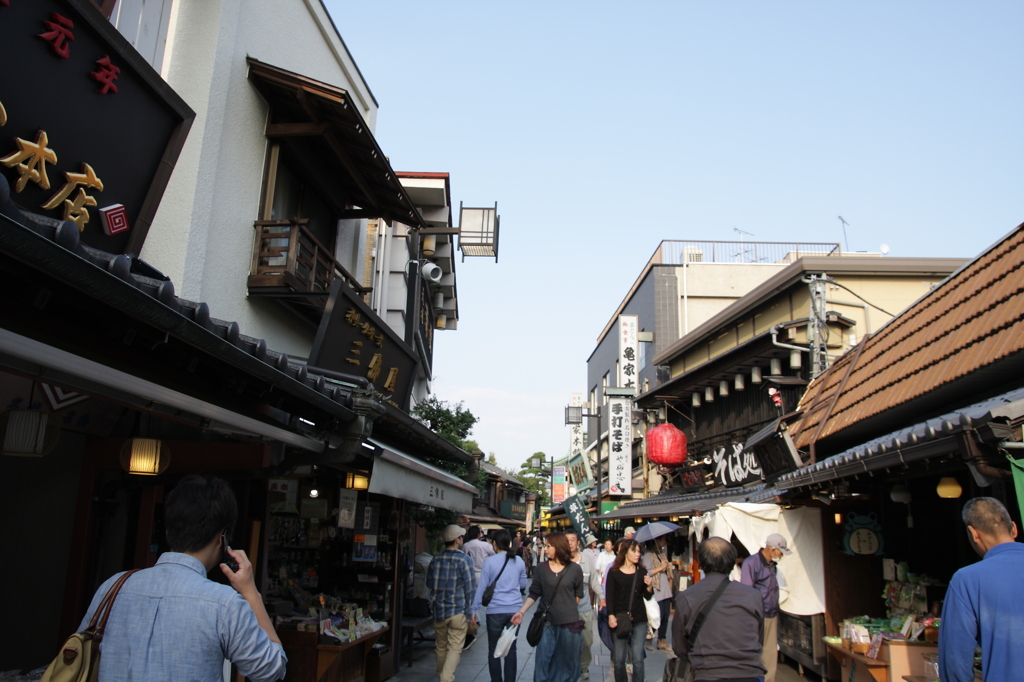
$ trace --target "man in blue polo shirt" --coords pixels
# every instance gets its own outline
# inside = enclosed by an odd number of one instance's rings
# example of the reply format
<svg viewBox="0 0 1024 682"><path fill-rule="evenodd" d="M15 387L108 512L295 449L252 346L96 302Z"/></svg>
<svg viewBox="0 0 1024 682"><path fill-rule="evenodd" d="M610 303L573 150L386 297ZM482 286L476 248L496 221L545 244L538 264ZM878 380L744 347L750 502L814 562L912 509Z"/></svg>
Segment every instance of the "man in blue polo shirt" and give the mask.
<svg viewBox="0 0 1024 682"><path fill-rule="evenodd" d="M962 512L962 519L967 528L969 541L982 560L957 571L951 580L943 606L939 645L940 673L943 682L972 682L974 678L972 667L976 645L981 646L983 679L987 682L1018 682L1024 679L1024 658L1021 654L1021 646L1024 641L1024 599L1020 594L1020 580L1024 573L1024 544L1015 542L1017 528L1002 503L992 497L980 497L967 501Z"/></svg>

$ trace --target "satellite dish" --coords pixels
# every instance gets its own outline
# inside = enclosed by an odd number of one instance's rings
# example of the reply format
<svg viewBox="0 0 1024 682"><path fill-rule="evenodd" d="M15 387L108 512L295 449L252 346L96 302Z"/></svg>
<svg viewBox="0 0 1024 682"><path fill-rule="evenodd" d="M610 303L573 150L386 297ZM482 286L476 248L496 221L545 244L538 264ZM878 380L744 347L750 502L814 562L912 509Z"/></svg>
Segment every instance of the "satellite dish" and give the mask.
<svg viewBox="0 0 1024 682"><path fill-rule="evenodd" d="M886 244L881 244L880 247L880 251L883 255L887 255L890 251L890 247Z"/></svg>

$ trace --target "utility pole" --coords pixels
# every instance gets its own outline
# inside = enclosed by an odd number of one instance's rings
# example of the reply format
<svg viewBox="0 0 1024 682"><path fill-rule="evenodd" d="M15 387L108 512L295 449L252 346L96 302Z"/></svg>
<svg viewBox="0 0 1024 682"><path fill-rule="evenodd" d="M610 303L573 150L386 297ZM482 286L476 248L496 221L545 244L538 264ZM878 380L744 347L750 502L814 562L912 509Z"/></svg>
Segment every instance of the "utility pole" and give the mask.
<svg viewBox="0 0 1024 682"><path fill-rule="evenodd" d="M828 333L826 314L826 284L827 276L823 273L819 275L810 275L807 280L810 291L810 306L808 326L808 339L811 363L811 379L815 378L825 371L829 365L829 360L827 347Z"/></svg>

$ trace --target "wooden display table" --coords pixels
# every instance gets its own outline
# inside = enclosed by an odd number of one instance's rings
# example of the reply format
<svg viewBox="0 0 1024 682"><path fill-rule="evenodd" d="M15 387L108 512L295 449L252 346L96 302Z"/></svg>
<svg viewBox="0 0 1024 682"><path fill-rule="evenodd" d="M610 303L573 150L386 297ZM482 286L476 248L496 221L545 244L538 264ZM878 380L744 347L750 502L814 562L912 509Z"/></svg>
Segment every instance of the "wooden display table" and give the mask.
<svg viewBox="0 0 1024 682"><path fill-rule="evenodd" d="M365 676L366 658L372 647L390 628L386 627L356 640L335 645L318 644L319 635L313 632L282 630L277 631L288 659L285 682L363 682Z"/></svg>
<svg viewBox="0 0 1024 682"><path fill-rule="evenodd" d="M829 651L840 661L842 668L842 680L857 682L901 682L910 676L923 676L925 672L923 654L937 653L937 644L925 642L910 642L898 640L888 640L883 642L877 660L845 649L838 645L826 642Z"/></svg>
<svg viewBox="0 0 1024 682"><path fill-rule="evenodd" d="M871 659L864 655L855 653L840 646L826 641L829 651L840 661L842 669L841 680L855 682L889 682L888 662L878 659Z"/></svg>

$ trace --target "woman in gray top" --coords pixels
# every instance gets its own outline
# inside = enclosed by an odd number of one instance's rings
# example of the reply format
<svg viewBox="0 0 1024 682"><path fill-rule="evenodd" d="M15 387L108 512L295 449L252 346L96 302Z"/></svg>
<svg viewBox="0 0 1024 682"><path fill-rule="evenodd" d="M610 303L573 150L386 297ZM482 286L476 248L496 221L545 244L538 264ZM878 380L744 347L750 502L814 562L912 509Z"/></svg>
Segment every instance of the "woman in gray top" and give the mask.
<svg viewBox="0 0 1024 682"><path fill-rule="evenodd" d="M578 614L578 602L584 595L584 578L582 569L572 561L568 541L562 533L553 533L547 536L546 552L548 561L538 566L534 571L529 597L511 620L512 624L520 625L524 613L539 599L544 602L539 608L547 608L547 623L540 641L537 646L534 667L534 682L577 682L580 675L583 622Z"/></svg>

